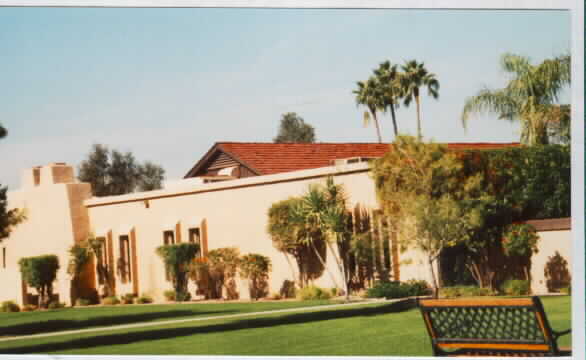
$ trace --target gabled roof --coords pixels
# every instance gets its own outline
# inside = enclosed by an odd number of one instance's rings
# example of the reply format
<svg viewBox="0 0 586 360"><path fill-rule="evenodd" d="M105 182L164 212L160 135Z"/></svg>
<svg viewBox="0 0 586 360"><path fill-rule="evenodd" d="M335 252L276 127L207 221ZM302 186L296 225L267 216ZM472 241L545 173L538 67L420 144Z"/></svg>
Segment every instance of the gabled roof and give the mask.
<svg viewBox="0 0 586 360"><path fill-rule="evenodd" d="M332 160L356 157L382 157L389 149L389 143L262 143L240 142L217 142L195 165L185 176L185 178L192 177L205 167L209 160L221 152L227 155L257 175L265 175L330 166ZM447 148L464 150L473 149L491 149L514 146L518 146L518 143L450 143Z"/></svg>

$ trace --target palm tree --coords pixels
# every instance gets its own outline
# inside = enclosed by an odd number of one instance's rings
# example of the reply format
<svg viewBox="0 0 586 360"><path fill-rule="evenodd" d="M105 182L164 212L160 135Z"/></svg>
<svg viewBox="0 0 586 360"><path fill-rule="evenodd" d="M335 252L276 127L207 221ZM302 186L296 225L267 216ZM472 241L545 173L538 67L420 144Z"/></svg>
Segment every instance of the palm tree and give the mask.
<svg viewBox="0 0 586 360"><path fill-rule="evenodd" d="M397 65L392 65L388 60L380 64L378 68L373 71L380 84L383 97L383 105L385 110L390 108L394 129L395 138L398 134L398 129L396 120L395 109L398 105L398 101L400 92L399 78L399 74L397 70Z"/></svg>
<svg viewBox="0 0 586 360"><path fill-rule="evenodd" d="M366 106L368 110L364 112L364 125L367 126L371 117L374 121L377 133L379 143L382 143L382 140L379 123L377 117L377 112L384 108L381 92L381 88L378 81L375 77L370 77L366 82L358 81L357 83L358 89L353 91L356 96L356 104Z"/></svg>
<svg viewBox="0 0 586 360"><path fill-rule="evenodd" d="M528 144L545 144L549 142L548 131L557 124L563 123L568 116L568 107L563 107L555 104L562 89L570 83L570 56L566 55L546 60L537 66L531 65L528 57L521 56L507 53L502 56L501 63L502 69L513 76L505 88L494 90L484 88L477 95L467 99L462 114L462 121L465 128L468 119L473 112L490 112L498 114L499 119L513 120L520 120L522 124L521 142Z"/></svg>
<svg viewBox="0 0 586 360"><path fill-rule="evenodd" d="M437 100L439 96L438 91L440 86L435 74L431 73L424 67L424 63L419 63L415 60L409 60L402 67L403 73L400 77L401 88L404 105L408 107L414 99L417 107L417 127L418 139L421 140L422 136L421 129L420 90L419 92L420 87L427 87L428 95Z"/></svg>

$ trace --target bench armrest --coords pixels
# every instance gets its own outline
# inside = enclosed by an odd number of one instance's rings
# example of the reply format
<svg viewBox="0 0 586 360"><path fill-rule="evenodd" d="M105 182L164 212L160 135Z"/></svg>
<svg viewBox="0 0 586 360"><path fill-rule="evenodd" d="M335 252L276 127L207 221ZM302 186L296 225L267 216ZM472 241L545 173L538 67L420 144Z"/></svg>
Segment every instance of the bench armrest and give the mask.
<svg viewBox="0 0 586 360"><path fill-rule="evenodd" d="M557 331L552 331L554 336L556 339L561 336L568 334L571 332L571 329L569 329L567 330L559 332Z"/></svg>

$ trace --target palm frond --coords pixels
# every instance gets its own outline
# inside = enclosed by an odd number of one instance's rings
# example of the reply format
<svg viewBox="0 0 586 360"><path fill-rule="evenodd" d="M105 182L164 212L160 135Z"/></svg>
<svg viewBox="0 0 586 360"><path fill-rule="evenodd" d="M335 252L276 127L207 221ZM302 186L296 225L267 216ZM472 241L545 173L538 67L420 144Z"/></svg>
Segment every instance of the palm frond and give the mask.
<svg viewBox="0 0 586 360"><path fill-rule="evenodd" d="M514 97L512 97L504 90L498 90L494 91L487 89L483 89L475 96L471 97L466 100L461 117L464 128L466 128L468 120L473 113L480 113L484 112L495 113L501 116L506 115L502 118L511 120L519 116L520 106Z"/></svg>

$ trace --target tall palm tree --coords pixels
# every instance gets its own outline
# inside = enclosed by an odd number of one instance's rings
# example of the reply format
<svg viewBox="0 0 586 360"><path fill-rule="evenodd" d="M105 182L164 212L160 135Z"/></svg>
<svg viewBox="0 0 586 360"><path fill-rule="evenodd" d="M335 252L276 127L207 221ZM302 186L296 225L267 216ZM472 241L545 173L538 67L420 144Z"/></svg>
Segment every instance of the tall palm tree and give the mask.
<svg viewBox="0 0 586 360"><path fill-rule="evenodd" d="M402 94L404 105L408 107L414 99L415 100L417 109L417 127L418 139L421 140L422 136L421 128L420 91L420 87L426 87L428 91L428 95L438 100L439 95L438 91L440 86L435 74L431 73L424 67L424 63L419 63L415 60L409 60L402 66L403 74L401 74L400 79Z"/></svg>
<svg viewBox="0 0 586 360"><path fill-rule="evenodd" d="M501 57L501 68L513 76L505 88L494 90L485 88L476 95L467 99L461 116L464 128L471 114L477 112L491 112L499 115L499 119L513 120L520 120L522 125L521 142L528 144L545 144L549 143L548 132L552 127L564 121L567 116L569 107L561 107L555 104L562 89L570 83L570 55L564 55L551 59L546 60L537 66L531 65L528 57L506 53Z"/></svg>
<svg viewBox="0 0 586 360"><path fill-rule="evenodd" d="M395 109L398 105L399 96L400 94L399 73L397 70L397 65L391 65L390 61L387 60L380 64L378 68L374 70L374 74L379 81L381 88L384 109L390 109L394 128L395 138L398 134L398 129L396 120Z"/></svg>
<svg viewBox="0 0 586 360"><path fill-rule="evenodd" d="M378 80L374 77L370 77L366 82L358 81L357 84L358 88L352 92L356 95L356 104L366 106L368 110L364 112L364 125L367 126L371 119L371 116L375 124L379 144L382 143L382 139L377 114L378 111L384 109L384 104L382 99L381 90Z"/></svg>

